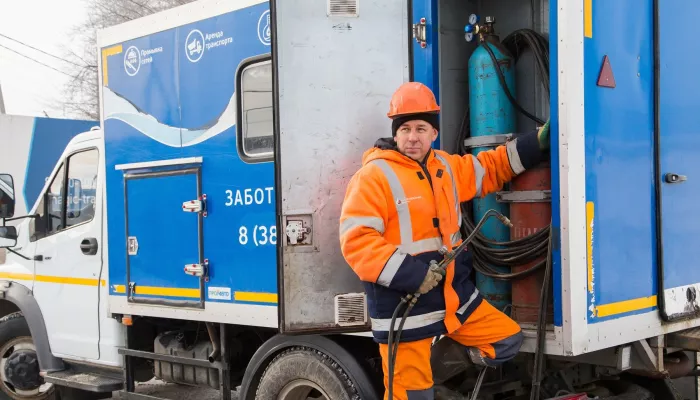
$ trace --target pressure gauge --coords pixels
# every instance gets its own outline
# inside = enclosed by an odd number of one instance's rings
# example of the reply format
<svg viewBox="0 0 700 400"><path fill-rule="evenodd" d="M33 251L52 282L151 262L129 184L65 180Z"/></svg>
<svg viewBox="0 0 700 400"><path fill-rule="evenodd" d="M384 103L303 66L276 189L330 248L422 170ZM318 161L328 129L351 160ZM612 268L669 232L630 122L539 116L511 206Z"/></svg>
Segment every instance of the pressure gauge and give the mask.
<svg viewBox="0 0 700 400"><path fill-rule="evenodd" d="M473 33L468 32L466 33L465 34L465 38L467 42L471 42L473 39Z"/></svg>
<svg viewBox="0 0 700 400"><path fill-rule="evenodd" d="M468 19L468 23L472 25L474 25L478 22L479 18L476 14L471 14Z"/></svg>

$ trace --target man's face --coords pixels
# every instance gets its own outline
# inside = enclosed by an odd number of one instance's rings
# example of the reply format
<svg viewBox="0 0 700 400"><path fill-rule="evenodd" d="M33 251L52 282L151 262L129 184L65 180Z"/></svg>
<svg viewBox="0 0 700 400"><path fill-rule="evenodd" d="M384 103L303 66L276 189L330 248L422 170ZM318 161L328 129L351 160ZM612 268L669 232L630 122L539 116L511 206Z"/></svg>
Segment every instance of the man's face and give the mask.
<svg viewBox="0 0 700 400"><path fill-rule="evenodd" d="M421 161L429 151L432 143L437 137L438 132L428 123L422 120L414 120L407 122L400 126L394 139L396 142L400 152L417 161Z"/></svg>

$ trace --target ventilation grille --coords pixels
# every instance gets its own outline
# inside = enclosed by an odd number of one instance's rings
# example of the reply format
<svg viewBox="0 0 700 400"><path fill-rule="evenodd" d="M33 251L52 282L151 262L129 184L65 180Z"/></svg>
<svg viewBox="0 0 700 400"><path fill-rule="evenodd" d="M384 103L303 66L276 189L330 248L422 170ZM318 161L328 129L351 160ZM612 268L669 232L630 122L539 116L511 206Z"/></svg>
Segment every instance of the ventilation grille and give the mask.
<svg viewBox="0 0 700 400"><path fill-rule="evenodd" d="M328 0L328 16L354 16L352 17L358 16L358 6L359 0Z"/></svg>
<svg viewBox="0 0 700 400"><path fill-rule="evenodd" d="M366 297L365 293L349 293L347 294L337 295L334 300L335 304L335 322L337 326L361 326L366 324L367 320L367 314Z"/></svg>

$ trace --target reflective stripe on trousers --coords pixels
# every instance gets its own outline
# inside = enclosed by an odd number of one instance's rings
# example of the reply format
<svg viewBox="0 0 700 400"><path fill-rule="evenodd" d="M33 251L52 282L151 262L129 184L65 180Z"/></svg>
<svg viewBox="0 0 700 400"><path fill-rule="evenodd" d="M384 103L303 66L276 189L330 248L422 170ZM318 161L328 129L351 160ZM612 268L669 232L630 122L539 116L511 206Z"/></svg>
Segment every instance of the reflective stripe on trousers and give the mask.
<svg viewBox="0 0 700 400"><path fill-rule="evenodd" d="M403 329L404 331L414 329L422 328L443 320L446 314L446 310L440 310L429 313L407 317ZM391 324L391 318L385 318L381 319L375 318L371 318L372 331L389 331ZM476 299L479 293L478 289L474 288L474 292L468 299L457 311L461 316ZM397 317L395 329L400 321Z"/></svg>

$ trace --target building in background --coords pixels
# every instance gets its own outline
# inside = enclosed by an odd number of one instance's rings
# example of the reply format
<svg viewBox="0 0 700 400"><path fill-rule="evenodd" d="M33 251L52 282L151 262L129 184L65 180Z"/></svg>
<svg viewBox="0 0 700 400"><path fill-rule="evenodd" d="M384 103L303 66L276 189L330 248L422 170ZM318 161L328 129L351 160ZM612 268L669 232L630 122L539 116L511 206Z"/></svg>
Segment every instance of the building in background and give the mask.
<svg viewBox="0 0 700 400"><path fill-rule="evenodd" d="M88 131L94 126L98 126L99 122L95 121L8 115L3 113L0 106L0 173L10 173L14 178L14 188L17 200L15 211L15 216L26 215L37 199L50 173L61 153L71 138L82 132ZM4 249L0 254L0 263L4 263Z"/></svg>

